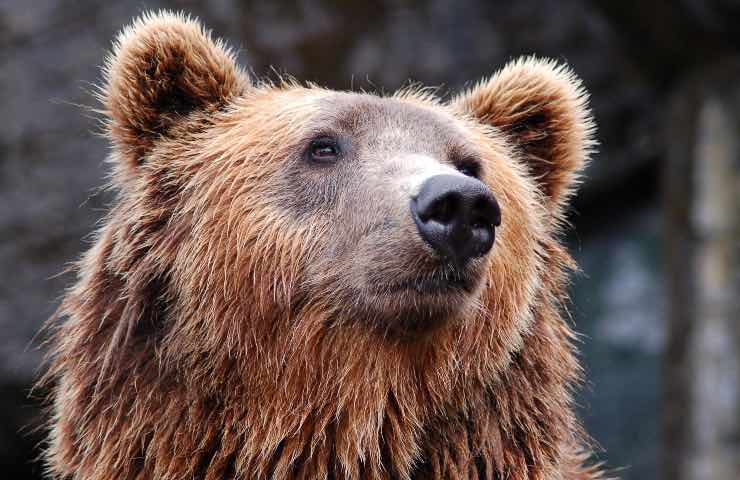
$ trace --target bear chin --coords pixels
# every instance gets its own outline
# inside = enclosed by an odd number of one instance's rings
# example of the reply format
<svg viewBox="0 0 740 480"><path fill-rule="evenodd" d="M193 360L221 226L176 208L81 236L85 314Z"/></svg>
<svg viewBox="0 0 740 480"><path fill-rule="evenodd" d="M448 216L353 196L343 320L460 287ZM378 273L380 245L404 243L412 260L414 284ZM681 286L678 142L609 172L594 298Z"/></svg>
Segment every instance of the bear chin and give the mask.
<svg viewBox="0 0 740 480"><path fill-rule="evenodd" d="M373 286L367 294L361 296L364 300L352 317L361 318L372 327L387 337L402 340L416 340L428 337L443 328L452 327L461 319L469 317L470 310L474 310L480 295L483 283L479 275L472 275L468 272L464 275L455 275L446 277L440 274L397 279L390 283Z"/></svg>

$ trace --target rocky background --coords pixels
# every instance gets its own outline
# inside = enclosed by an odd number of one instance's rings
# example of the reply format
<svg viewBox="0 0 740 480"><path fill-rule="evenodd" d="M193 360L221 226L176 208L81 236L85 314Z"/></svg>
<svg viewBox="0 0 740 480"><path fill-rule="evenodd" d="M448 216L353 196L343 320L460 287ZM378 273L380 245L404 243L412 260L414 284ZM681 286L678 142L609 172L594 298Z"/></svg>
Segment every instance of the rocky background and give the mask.
<svg viewBox="0 0 740 480"><path fill-rule="evenodd" d="M623 478L738 478L731 466L727 477L712 474L714 452L701 461L709 467L676 469L676 457L697 449L692 438L719 439L723 452L737 452L740 430L701 428L703 407L692 393L692 364L711 369L716 362L686 362L692 339L677 338L687 324L672 329L671 290L667 272L678 275L666 253L666 215L676 203L666 193L666 170L678 143L684 152L694 152L693 133L670 106L699 105L707 92L693 87L707 83L704 73L734 60L740 48L740 6L733 0L636 1L526 0L515 2L469 0L347 1L315 0L262 2L229 0L187 1L0 0L0 229L0 470L9 478L39 478L44 468L38 463L41 392L30 390L43 356L43 344L35 336L72 280L63 270L88 245L85 240L103 214L111 195L100 188L106 182L106 140L100 136L99 121L89 108L96 105L91 92L99 77L99 67L117 31L145 9L164 8L189 11L238 49L240 60L260 76L284 72L334 88L391 91L411 80L453 91L497 70L506 60L524 54L554 57L570 64L590 90L602 145L572 215L572 245L583 270L573 285L574 301L569 310L583 338L582 351L588 380L579 398L587 428L606 453L599 455ZM737 352L731 341L721 374L709 377L724 385L726 425L737 425ZM731 220L740 215L737 201L723 204ZM730 280L716 288L735 289L739 275L730 267ZM739 318L737 310L727 310L723 318ZM736 243L731 240L728 247L733 262ZM732 73L724 75L724 84L732 84ZM732 126L723 141L733 141ZM740 150L729 149L732 160Z"/></svg>

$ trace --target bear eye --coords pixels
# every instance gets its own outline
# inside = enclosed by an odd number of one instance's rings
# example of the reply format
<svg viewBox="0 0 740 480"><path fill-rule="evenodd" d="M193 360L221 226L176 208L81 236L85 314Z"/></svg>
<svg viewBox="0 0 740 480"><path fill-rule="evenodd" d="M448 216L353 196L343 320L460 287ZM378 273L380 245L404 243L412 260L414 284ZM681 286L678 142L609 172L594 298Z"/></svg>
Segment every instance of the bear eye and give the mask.
<svg viewBox="0 0 740 480"><path fill-rule="evenodd" d="M327 137L322 137L311 141L308 150L308 156L311 161L319 163L332 163L336 161L340 153L340 149L335 139Z"/></svg>
<svg viewBox="0 0 740 480"><path fill-rule="evenodd" d="M468 159L458 163L457 166L458 171L467 176L475 178L479 178L480 174L480 164L477 160L473 159Z"/></svg>

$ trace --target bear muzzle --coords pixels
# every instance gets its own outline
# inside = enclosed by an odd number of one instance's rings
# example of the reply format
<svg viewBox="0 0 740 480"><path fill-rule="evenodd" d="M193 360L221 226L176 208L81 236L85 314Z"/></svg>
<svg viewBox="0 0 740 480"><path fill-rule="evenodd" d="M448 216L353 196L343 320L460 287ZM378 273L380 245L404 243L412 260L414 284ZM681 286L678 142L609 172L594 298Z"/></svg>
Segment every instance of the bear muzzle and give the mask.
<svg viewBox="0 0 740 480"><path fill-rule="evenodd" d="M490 189L482 182L476 178L460 175L441 174L430 177L422 184L417 195L412 197L410 203L411 214L421 238L446 262L459 266L465 265L469 260L486 255L492 248L495 237L495 228L501 225L501 211L498 203Z"/></svg>

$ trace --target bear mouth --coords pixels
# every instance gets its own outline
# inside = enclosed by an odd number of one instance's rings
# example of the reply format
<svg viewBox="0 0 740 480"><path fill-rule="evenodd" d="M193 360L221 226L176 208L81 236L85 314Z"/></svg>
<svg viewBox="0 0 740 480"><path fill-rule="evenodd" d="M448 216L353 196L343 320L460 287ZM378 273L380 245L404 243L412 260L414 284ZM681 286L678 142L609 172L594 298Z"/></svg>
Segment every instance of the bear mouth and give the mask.
<svg viewBox="0 0 740 480"><path fill-rule="evenodd" d="M414 293L425 295L461 294L469 294L474 292L476 282L472 276L464 272L444 270L436 270L430 274L408 277L385 284L376 286L376 293L381 294Z"/></svg>
<svg viewBox="0 0 740 480"><path fill-rule="evenodd" d="M472 283L469 279L457 277L445 278L410 278L395 282L384 287L382 293L397 293L407 291L423 294L433 294L458 293L462 292L467 293L472 293Z"/></svg>

